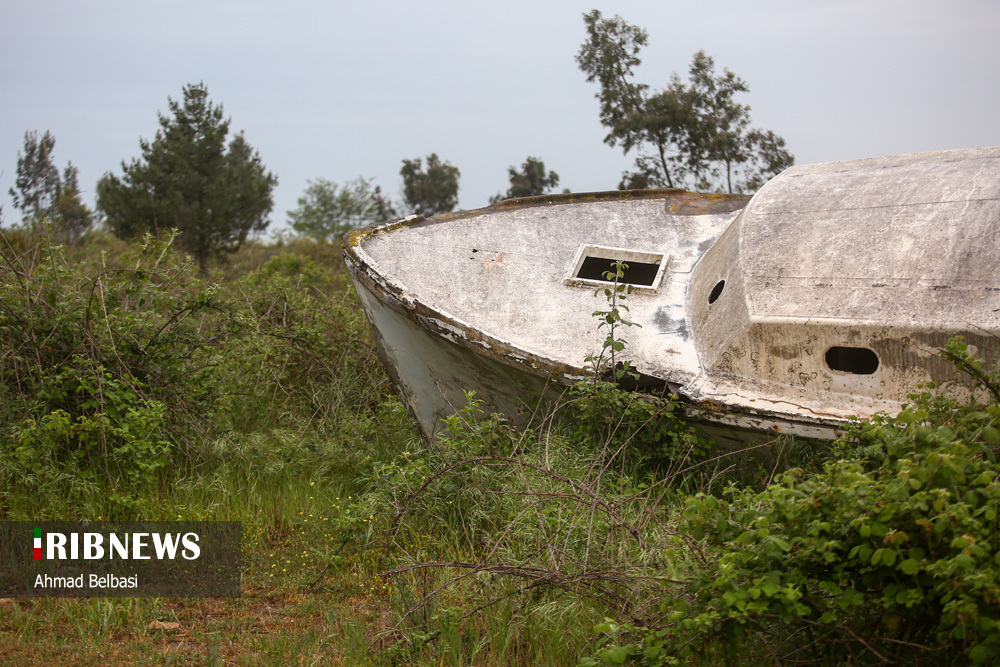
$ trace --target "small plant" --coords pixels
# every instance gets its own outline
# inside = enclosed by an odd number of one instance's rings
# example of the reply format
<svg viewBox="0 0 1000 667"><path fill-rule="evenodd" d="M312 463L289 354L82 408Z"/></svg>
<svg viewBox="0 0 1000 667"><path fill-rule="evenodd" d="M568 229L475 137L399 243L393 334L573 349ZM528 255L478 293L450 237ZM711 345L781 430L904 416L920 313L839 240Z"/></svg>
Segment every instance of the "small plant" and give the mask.
<svg viewBox="0 0 1000 667"><path fill-rule="evenodd" d="M584 360L590 363L596 380L609 374L615 383L627 376L637 379L638 377L628 360L620 361L616 357L626 348L626 341L620 337L620 327L642 326L637 323L625 319L624 314L630 310L627 304L632 285L620 282L629 266L621 260L616 260L609 271L604 272L604 278L613 285L595 290L595 296L603 295L607 302L607 310L597 310L592 315L599 320L598 330L607 329L600 353L586 356Z"/></svg>
<svg viewBox="0 0 1000 667"><path fill-rule="evenodd" d="M619 385L625 379L636 380L640 377L629 360L621 358L628 343L621 334L623 327L638 327L642 325L626 319L631 285L621 281L628 266L623 260L616 260L603 276L611 285L595 289L594 297L603 296L608 308L592 313L598 321L597 328L606 332L600 353L585 356L592 369L592 377L570 389L578 419L571 427L574 439L586 441L598 452L610 452L624 460L640 458L651 464L660 477L669 477L685 463L706 453L709 442L680 417L680 407L676 396L657 397L622 391Z"/></svg>

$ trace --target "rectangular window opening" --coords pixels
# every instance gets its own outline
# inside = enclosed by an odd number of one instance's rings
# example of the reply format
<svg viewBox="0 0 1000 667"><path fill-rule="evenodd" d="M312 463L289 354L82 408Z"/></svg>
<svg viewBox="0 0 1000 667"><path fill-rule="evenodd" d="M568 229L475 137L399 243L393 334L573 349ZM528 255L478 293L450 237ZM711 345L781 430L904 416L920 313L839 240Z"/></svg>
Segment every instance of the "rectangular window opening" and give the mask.
<svg viewBox="0 0 1000 667"><path fill-rule="evenodd" d="M580 279L607 282L614 282L614 276L608 277L609 272L614 273L616 259L601 257L591 256L585 258L575 277ZM641 262L637 261L624 261L623 276L619 277L618 282L634 285L652 286L659 270L659 264Z"/></svg>
<svg viewBox="0 0 1000 667"><path fill-rule="evenodd" d="M625 264L624 273L618 282L633 286L633 291L648 292L656 292L669 259L668 255L660 253L585 245L578 250L572 269L565 281L567 285L588 287L604 285L614 282L614 277L608 278L607 273L613 272L615 262L621 261Z"/></svg>

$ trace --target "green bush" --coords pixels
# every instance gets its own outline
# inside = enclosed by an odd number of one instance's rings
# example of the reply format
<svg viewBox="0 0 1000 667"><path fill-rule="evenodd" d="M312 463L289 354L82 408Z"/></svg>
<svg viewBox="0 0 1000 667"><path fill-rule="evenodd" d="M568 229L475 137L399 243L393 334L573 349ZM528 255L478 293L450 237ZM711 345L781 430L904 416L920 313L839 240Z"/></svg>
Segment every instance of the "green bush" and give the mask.
<svg viewBox="0 0 1000 667"><path fill-rule="evenodd" d="M117 245L97 233L86 244L68 249L23 234L8 237L4 231L0 251L0 517L60 518L90 513L128 517L153 511L176 479L236 462L251 468L264 460L269 471L280 458L284 469L355 473L354 468L387 438L396 437L401 421L387 405L390 389L340 259L309 246L310 257L289 250L257 252L258 264L238 279L205 279L188 258L173 249L173 236L158 240L148 236L134 245Z"/></svg>
<svg viewBox="0 0 1000 667"><path fill-rule="evenodd" d="M28 480L43 486L58 480L61 471L72 471L80 482L102 477L112 488L112 500L131 509L138 501L135 491L149 490L156 483L156 473L170 462L170 444L162 438L165 432L166 410L163 402L142 398L133 387L101 367L96 374L81 372L79 367L70 366L65 372L53 374L52 381L61 393L68 389L82 398L74 415L59 407L36 418L29 417L22 422L12 449L7 451L22 474L22 485ZM114 494L115 485L126 491Z"/></svg>
<svg viewBox="0 0 1000 667"><path fill-rule="evenodd" d="M0 359L0 453L3 457L4 506L9 511L12 498L24 498L31 489L51 489L47 498L34 497L33 511L61 516L85 496L104 495L127 516L142 508L142 496L155 491L161 474L169 465L191 457L190 444L212 411L215 391L206 359L211 356L212 335L205 332L206 317L220 323L226 317L215 290L191 277L189 264L170 249L172 238L159 242L149 237L112 260L102 255L100 262L73 266L64 257L64 248L26 237L0 246L4 261L0 266Z"/></svg>
<svg viewBox="0 0 1000 667"><path fill-rule="evenodd" d="M702 541L703 557L684 586L662 605L662 616L654 625L611 628L621 636L586 664L680 664L714 652L718 657L784 661L816 661L826 664L956 662L994 663L1000 653L1000 553L995 544L1000 525L1000 471L995 455L1000 441L1000 403L959 402L929 387L895 417L882 415L854 427L834 450L842 457L828 462L820 473L789 470L761 493L732 488L724 497L700 494L688 498L679 530ZM946 355L979 372L981 382L994 385L998 376L985 374L960 341L951 342Z"/></svg>

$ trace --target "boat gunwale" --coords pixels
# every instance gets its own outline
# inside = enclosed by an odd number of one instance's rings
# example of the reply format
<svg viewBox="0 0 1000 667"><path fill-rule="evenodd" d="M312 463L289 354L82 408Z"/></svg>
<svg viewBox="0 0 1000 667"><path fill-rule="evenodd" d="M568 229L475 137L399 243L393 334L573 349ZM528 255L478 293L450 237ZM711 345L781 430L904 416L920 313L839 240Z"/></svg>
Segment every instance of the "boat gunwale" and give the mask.
<svg viewBox="0 0 1000 667"><path fill-rule="evenodd" d="M676 215L700 215L732 212L744 208L752 197L748 195L717 193L699 193L677 188L659 188L655 189L602 191L579 193L559 193L506 199L478 208L437 214L429 217L414 214L372 224L347 232L343 239L344 250L349 251L360 247L365 240L377 234L385 233L404 226L411 226L418 223L437 224L483 215L495 212L547 206L589 202L620 201L637 201L653 199L676 200L670 212Z"/></svg>

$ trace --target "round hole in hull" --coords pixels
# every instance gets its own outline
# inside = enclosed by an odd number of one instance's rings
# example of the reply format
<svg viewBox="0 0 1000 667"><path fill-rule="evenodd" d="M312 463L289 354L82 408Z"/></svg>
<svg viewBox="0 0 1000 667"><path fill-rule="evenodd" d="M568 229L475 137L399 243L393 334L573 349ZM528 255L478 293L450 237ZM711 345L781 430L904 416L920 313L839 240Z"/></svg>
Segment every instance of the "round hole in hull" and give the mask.
<svg viewBox="0 0 1000 667"><path fill-rule="evenodd" d="M720 280L713 288L708 298L709 305L714 304L718 299L721 295L725 286L725 280Z"/></svg>

